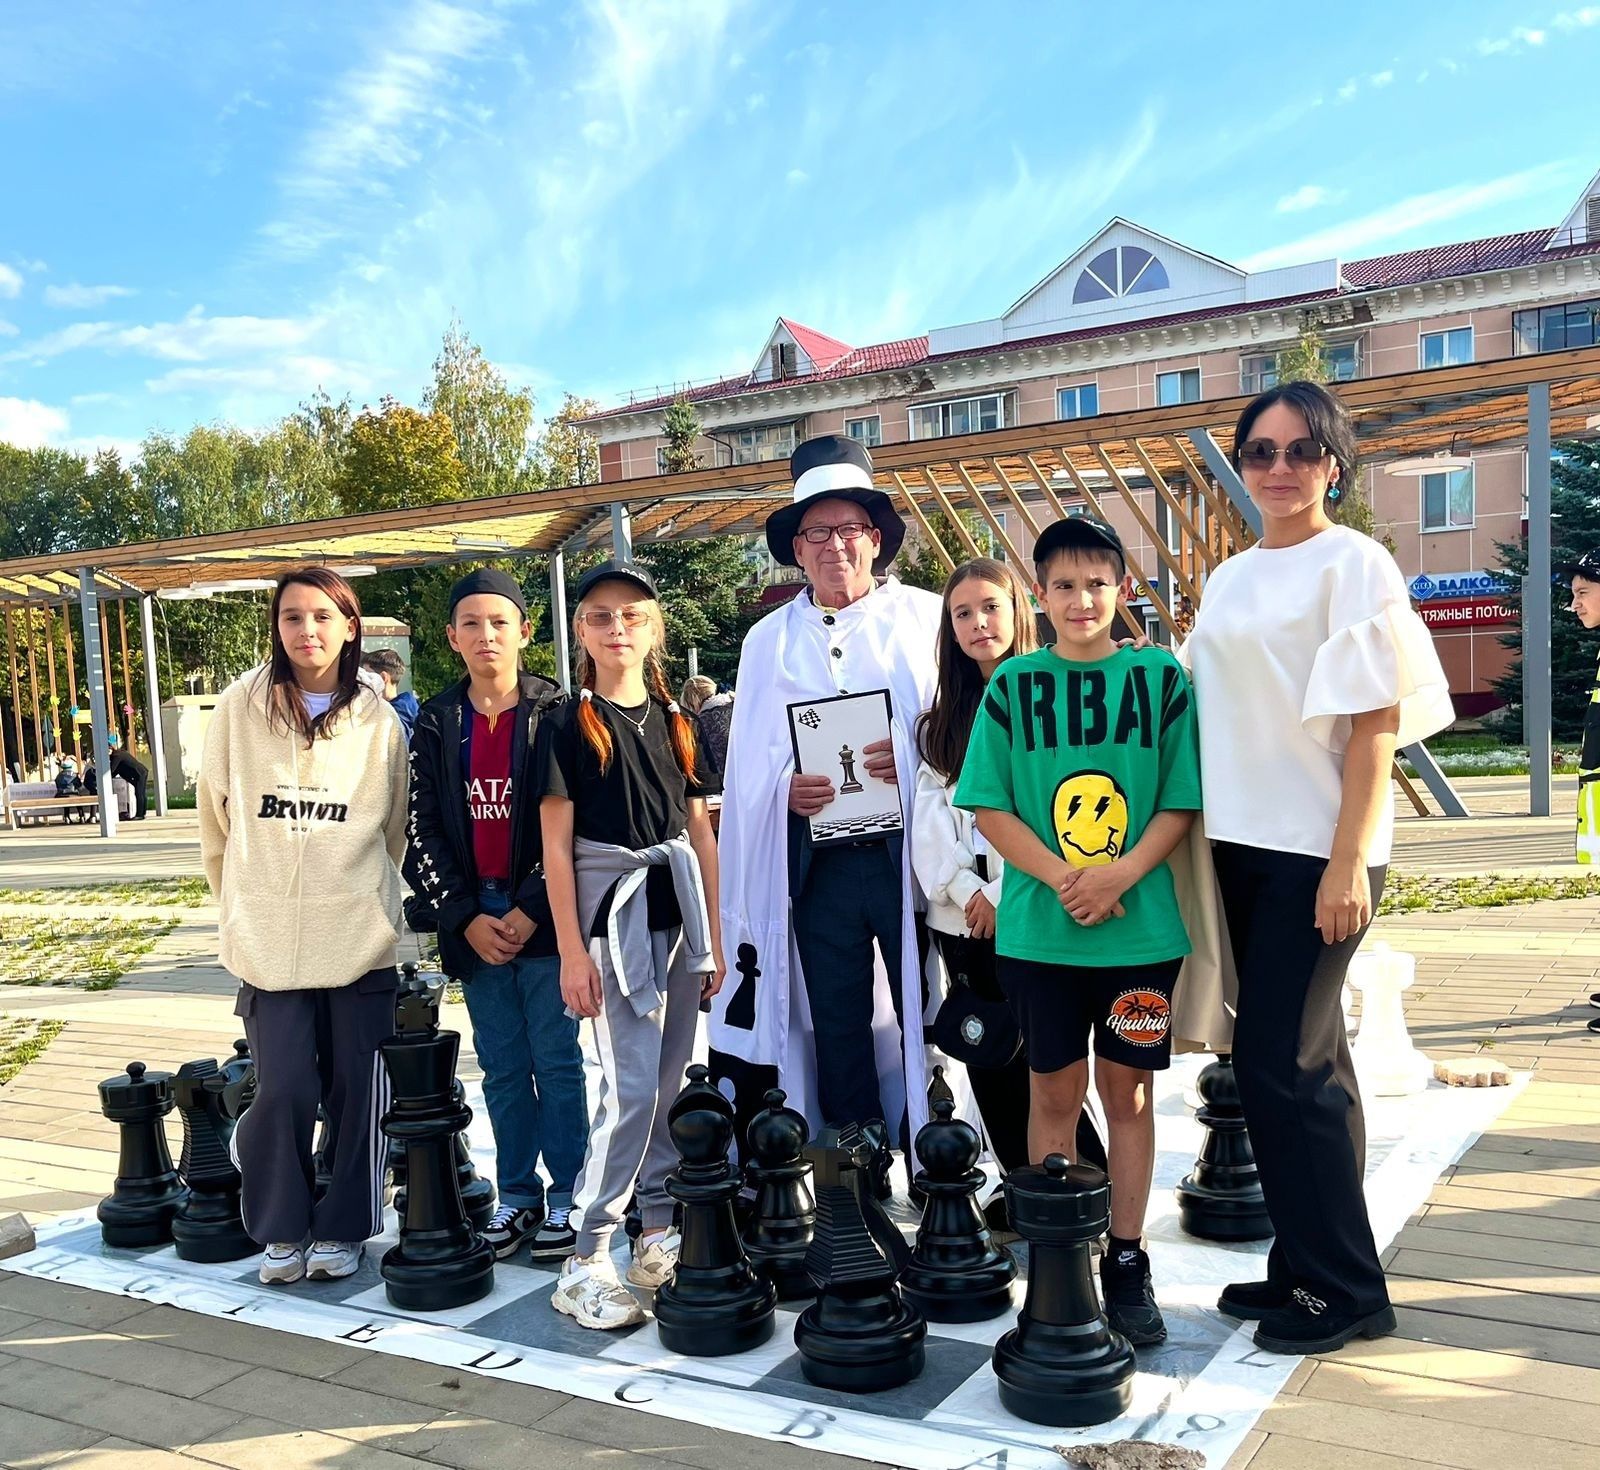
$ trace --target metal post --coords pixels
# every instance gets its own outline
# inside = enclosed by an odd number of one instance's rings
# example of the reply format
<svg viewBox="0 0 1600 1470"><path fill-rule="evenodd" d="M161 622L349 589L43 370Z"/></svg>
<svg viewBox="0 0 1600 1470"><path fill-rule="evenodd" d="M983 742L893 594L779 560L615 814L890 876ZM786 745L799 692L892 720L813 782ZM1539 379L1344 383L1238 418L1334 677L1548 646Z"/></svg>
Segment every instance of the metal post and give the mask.
<svg viewBox="0 0 1600 1470"><path fill-rule="evenodd" d="M156 654L152 595L144 595L139 598L143 657L145 666L147 702L147 732L149 751L152 762L157 816L168 815L168 795L167 772L164 756L164 734L162 726L158 668Z"/></svg>
<svg viewBox="0 0 1600 1470"><path fill-rule="evenodd" d="M613 553L614 560L620 563L628 564L634 562L631 520L631 512L625 503L612 503L610 507Z"/></svg>
<svg viewBox="0 0 1600 1470"><path fill-rule="evenodd" d="M550 608L558 683L570 694L572 687L571 653L572 643L567 607L567 598L565 582L564 552L559 549L551 553L549 564Z"/></svg>
<svg viewBox="0 0 1600 1470"><path fill-rule="evenodd" d="M690 646L687 651L687 661L688 675L692 678L698 676L698 646Z"/></svg>
<svg viewBox="0 0 1600 1470"><path fill-rule="evenodd" d="M1202 458L1218 484L1229 496L1256 537L1262 536L1261 513L1250 499L1236 470L1208 430L1188 430L1186 436Z"/></svg>
<svg viewBox="0 0 1600 1470"><path fill-rule="evenodd" d="M116 836L118 816L113 780L110 771L108 691L102 645L97 588L93 569L85 567L79 570L79 597L85 643L85 664L90 696L93 747L97 770L100 832L103 837Z"/></svg>
<svg viewBox="0 0 1600 1470"><path fill-rule="evenodd" d="M1439 804L1443 816L1455 818L1471 817L1471 813L1424 743L1419 742L1398 752L1407 758Z"/></svg>
<svg viewBox="0 0 1600 1470"><path fill-rule="evenodd" d="M1551 469L1551 399L1549 383L1535 383L1528 386L1527 514L1528 518L1528 568L1523 587L1522 628L1524 734L1528 745L1530 815L1551 815L1552 705L1551 637L1552 598Z"/></svg>

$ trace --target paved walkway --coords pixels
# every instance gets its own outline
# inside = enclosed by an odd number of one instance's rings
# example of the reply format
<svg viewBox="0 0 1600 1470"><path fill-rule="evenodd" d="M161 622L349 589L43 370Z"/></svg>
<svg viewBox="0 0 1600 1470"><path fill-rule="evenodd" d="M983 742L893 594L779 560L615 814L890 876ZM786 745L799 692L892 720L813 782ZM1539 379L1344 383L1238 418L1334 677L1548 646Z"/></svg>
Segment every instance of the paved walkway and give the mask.
<svg viewBox="0 0 1600 1470"><path fill-rule="evenodd" d="M1304 1363L1230 1464L1255 1470L1394 1470L1419 1465L1552 1470L1593 1465L1600 1421L1600 1040L1585 1031L1588 992L1600 987L1600 897L1578 901L1383 919L1378 935L1418 955L1420 977L1407 1005L1417 1043L1434 1055L1487 1054L1533 1072L1533 1081L1491 1130L1447 1173L1387 1254L1401 1335ZM582 1466L687 1466L817 1470L850 1462L567 1397L0 1272L0 1465L188 1468L202 1462L248 1470L395 1470L422 1465L525 1469L531 1453ZM132 1059L225 1054L236 1031L228 979L215 967L213 910L193 909L153 959L112 992L0 987L0 1013L62 1018L63 1033L0 1094L0 1214L20 1208L36 1221L94 1204L115 1169L115 1133L95 1107L94 1084ZM178 816L113 846L56 829L0 838L0 886L157 876L198 870L192 818ZM1405 820L1395 864L1410 873L1565 867L1570 819L1532 819L1504 810L1481 825ZM1464 783L1474 807L1515 806L1517 781ZM1510 859L1482 861L1485 846Z"/></svg>

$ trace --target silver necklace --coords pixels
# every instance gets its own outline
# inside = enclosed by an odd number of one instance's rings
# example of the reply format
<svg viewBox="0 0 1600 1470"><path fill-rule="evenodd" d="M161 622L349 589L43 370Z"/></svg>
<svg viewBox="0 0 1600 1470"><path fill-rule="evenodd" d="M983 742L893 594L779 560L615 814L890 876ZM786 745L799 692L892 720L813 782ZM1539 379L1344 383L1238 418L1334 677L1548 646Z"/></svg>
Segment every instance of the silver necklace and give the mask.
<svg viewBox="0 0 1600 1470"><path fill-rule="evenodd" d="M605 696L595 694L629 724L633 726L640 737L644 739L646 722L648 718L649 702L647 697L644 719L635 719L631 716L621 707Z"/></svg>

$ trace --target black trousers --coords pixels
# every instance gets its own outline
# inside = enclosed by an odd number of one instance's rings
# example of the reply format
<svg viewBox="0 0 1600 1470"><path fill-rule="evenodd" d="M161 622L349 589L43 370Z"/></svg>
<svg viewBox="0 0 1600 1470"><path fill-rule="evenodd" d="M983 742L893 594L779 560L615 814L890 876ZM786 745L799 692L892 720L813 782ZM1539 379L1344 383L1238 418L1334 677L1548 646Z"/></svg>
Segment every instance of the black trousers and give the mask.
<svg viewBox="0 0 1600 1470"><path fill-rule="evenodd" d="M872 1029L874 1009L874 941L883 956L897 1016L903 1023L901 989L901 873L886 841L865 844L819 847L811 853L803 887L793 901L794 930L814 1028L819 1106L825 1124L834 1126L883 1118L894 1135L902 1131L902 1120L884 1117Z"/></svg>
<svg viewBox="0 0 1600 1470"><path fill-rule="evenodd" d="M1305 1288L1338 1313L1370 1314L1388 1304L1388 1294L1364 1200L1365 1124L1340 1004L1342 981L1364 931L1329 946L1313 923L1316 891L1327 865L1325 859L1219 842L1213 852L1240 981L1233 1056L1238 1087L1275 1237L1268 1261L1268 1278L1287 1289ZM1374 906L1381 895L1386 868L1369 869Z"/></svg>

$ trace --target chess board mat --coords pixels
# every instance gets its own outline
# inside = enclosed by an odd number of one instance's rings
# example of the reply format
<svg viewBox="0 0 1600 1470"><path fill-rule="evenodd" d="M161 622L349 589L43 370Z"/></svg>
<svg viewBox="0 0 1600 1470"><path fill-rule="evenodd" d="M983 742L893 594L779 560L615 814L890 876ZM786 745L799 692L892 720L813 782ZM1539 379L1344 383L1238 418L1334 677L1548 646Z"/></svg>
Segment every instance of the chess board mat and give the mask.
<svg viewBox="0 0 1600 1470"><path fill-rule="evenodd" d="M1058 1470L1057 1444L1138 1438L1199 1448L1212 1466L1222 1466L1300 1361L1254 1350L1250 1330L1215 1312L1217 1292L1228 1281L1260 1277L1267 1243L1224 1244L1195 1240L1178 1229L1173 1189L1192 1166L1202 1135L1192 1116L1195 1078L1208 1057L1179 1057L1157 1083L1157 1162L1147 1232L1157 1294L1170 1330L1165 1344L1140 1351L1131 1409L1122 1419L1081 1431L1037 1426L1012 1416L1000 1404L990 1361L994 1341L1014 1324L1015 1313L977 1324L929 1324L925 1371L909 1384L884 1393L852 1396L806 1383L792 1339L800 1304L779 1309L773 1337L757 1351L716 1359L684 1358L663 1348L652 1320L620 1334L583 1330L548 1304L556 1273L527 1263L499 1263L491 1295L467 1306L433 1314L400 1312L387 1302L378 1262L396 1237L393 1211L358 1273L347 1280L265 1288L257 1283L255 1259L206 1266L180 1261L170 1247L131 1252L106 1249L92 1213L64 1219L40 1230L37 1250L5 1262L9 1270L431 1363L445 1370L483 1374L716 1428L918 1470L994 1467L1010 1470ZM1380 1249L1387 1246L1439 1176L1506 1106L1526 1079L1509 1088L1461 1089L1432 1084L1416 1097L1368 1100L1368 1203ZM475 1086L468 1084L476 1118L469 1136L481 1170L492 1175L493 1146ZM1026 1270L1026 1247L1020 1244L1015 1305L1021 1306ZM909 1234L915 1219L898 1194L891 1208ZM618 1231L619 1264L626 1244Z"/></svg>

